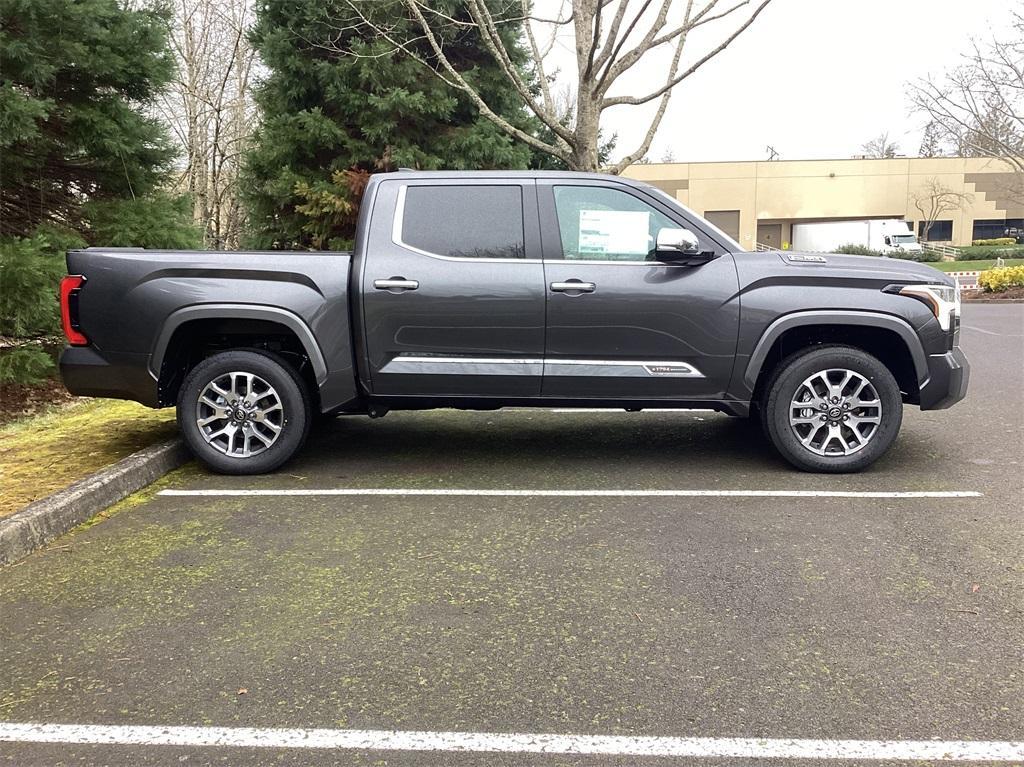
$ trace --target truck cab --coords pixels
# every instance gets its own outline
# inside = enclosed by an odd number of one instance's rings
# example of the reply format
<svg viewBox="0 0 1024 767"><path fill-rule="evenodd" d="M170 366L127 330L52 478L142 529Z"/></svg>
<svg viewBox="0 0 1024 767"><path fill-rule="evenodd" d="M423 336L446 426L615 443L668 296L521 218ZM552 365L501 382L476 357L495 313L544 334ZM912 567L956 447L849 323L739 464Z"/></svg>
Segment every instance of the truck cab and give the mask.
<svg viewBox="0 0 1024 767"><path fill-rule="evenodd" d="M884 253L895 253L918 254L922 252L922 247L908 222L901 220L884 220L879 223L882 241L880 250Z"/></svg>

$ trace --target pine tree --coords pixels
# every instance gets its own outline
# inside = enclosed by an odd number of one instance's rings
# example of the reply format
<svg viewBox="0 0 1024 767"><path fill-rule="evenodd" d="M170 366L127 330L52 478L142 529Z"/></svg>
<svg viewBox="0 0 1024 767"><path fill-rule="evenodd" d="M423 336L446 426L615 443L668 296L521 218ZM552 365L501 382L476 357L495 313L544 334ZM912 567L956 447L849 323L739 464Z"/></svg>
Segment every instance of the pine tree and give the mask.
<svg viewBox="0 0 1024 767"><path fill-rule="evenodd" d="M159 180L171 154L164 128L137 107L151 100L169 80L174 70L166 39L166 14L158 9L127 10L116 0L0 0L0 227L0 235L29 236L40 224L50 223L73 228L81 226L81 204L90 199L128 198L147 194Z"/></svg>
<svg viewBox="0 0 1024 767"><path fill-rule="evenodd" d="M164 127L144 111L174 73L167 38L167 13L157 6L132 10L119 0L0 0L0 334L18 339L35 339L60 333L54 292L65 269L63 250L88 244L196 247L199 235L190 224L187 206L156 189L166 178L172 154ZM52 368L52 359L34 342L0 353L0 382L34 380Z"/></svg>
<svg viewBox="0 0 1024 767"><path fill-rule="evenodd" d="M270 72L256 96L264 118L248 160L245 190L256 244L263 247L327 248L344 246L353 235L359 195L369 173L404 167L423 169L525 168L531 163L532 151L504 135L465 98L409 57L394 55L387 40L367 35L365 28L345 21L352 14L345 0L267 0L261 6L252 39ZM509 118L528 125L519 100L476 35L453 25L445 31L445 47L462 72L490 94L490 102ZM384 0L361 5L398 26L409 23L400 2ZM459 2L443 0L431 6L459 16ZM505 26L512 46L519 32L513 23ZM509 4L495 1L495 12Z"/></svg>

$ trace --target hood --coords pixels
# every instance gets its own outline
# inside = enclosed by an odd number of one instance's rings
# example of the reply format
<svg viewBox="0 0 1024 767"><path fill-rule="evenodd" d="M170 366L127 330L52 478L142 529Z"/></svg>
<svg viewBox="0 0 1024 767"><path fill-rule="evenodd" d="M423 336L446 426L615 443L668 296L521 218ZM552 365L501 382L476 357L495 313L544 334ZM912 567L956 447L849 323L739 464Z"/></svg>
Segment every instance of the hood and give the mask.
<svg viewBox="0 0 1024 767"><path fill-rule="evenodd" d="M928 264L883 256L863 256L839 254L807 253L787 251L779 251L778 255L782 262L793 269L804 270L822 270L834 277L897 282L918 283L926 282L934 284L955 285L953 278Z"/></svg>

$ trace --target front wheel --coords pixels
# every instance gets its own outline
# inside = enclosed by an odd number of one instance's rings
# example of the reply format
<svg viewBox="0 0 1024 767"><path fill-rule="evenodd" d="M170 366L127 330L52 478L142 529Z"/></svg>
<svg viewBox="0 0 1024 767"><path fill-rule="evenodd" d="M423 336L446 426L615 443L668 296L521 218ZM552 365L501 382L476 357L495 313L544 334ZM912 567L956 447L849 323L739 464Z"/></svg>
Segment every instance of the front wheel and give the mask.
<svg viewBox="0 0 1024 767"><path fill-rule="evenodd" d="M228 474L258 474L272 471L292 457L305 441L311 420L310 398L305 384L295 371L274 355L259 351L240 350L220 353L203 360L187 376L180 389L177 407L178 424L186 442L197 458L216 472Z"/></svg>
<svg viewBox="0 0 1024 767"><path fill-rule="evenodd" d="M902 419L902 399L899 387L891 372L876 358L858 349L842 346L827 346L795 354L782 362L769 383L762 413L763 424L768 437L786 460L801 470L828 473L856 472L870 465L886 452L898 434Z"/></svg>

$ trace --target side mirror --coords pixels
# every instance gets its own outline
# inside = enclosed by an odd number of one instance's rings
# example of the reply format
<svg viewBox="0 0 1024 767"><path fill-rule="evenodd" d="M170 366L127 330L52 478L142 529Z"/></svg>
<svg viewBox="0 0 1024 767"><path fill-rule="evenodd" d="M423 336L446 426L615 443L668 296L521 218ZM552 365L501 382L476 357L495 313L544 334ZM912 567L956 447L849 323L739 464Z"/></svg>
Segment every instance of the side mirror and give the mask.
<svg viewBox="0 0 1024 767"><path fill-rule="evenodd" d="M697 256L700 252L699 239L694 233L687 229L662 228L658 231L656 243L656 250L658 254L671 258L678 258L688 256Z"/></svg>
<svg viewBox="0 0 1024 767"><path fill-rule="evenodd" d="M701 251L698 237L691 231L687 229L663 228L658 231L656 243L656 255L659 261L668 262L681 262L691 265L697 265L712 260L715 256L714 251Z"/></svg>

